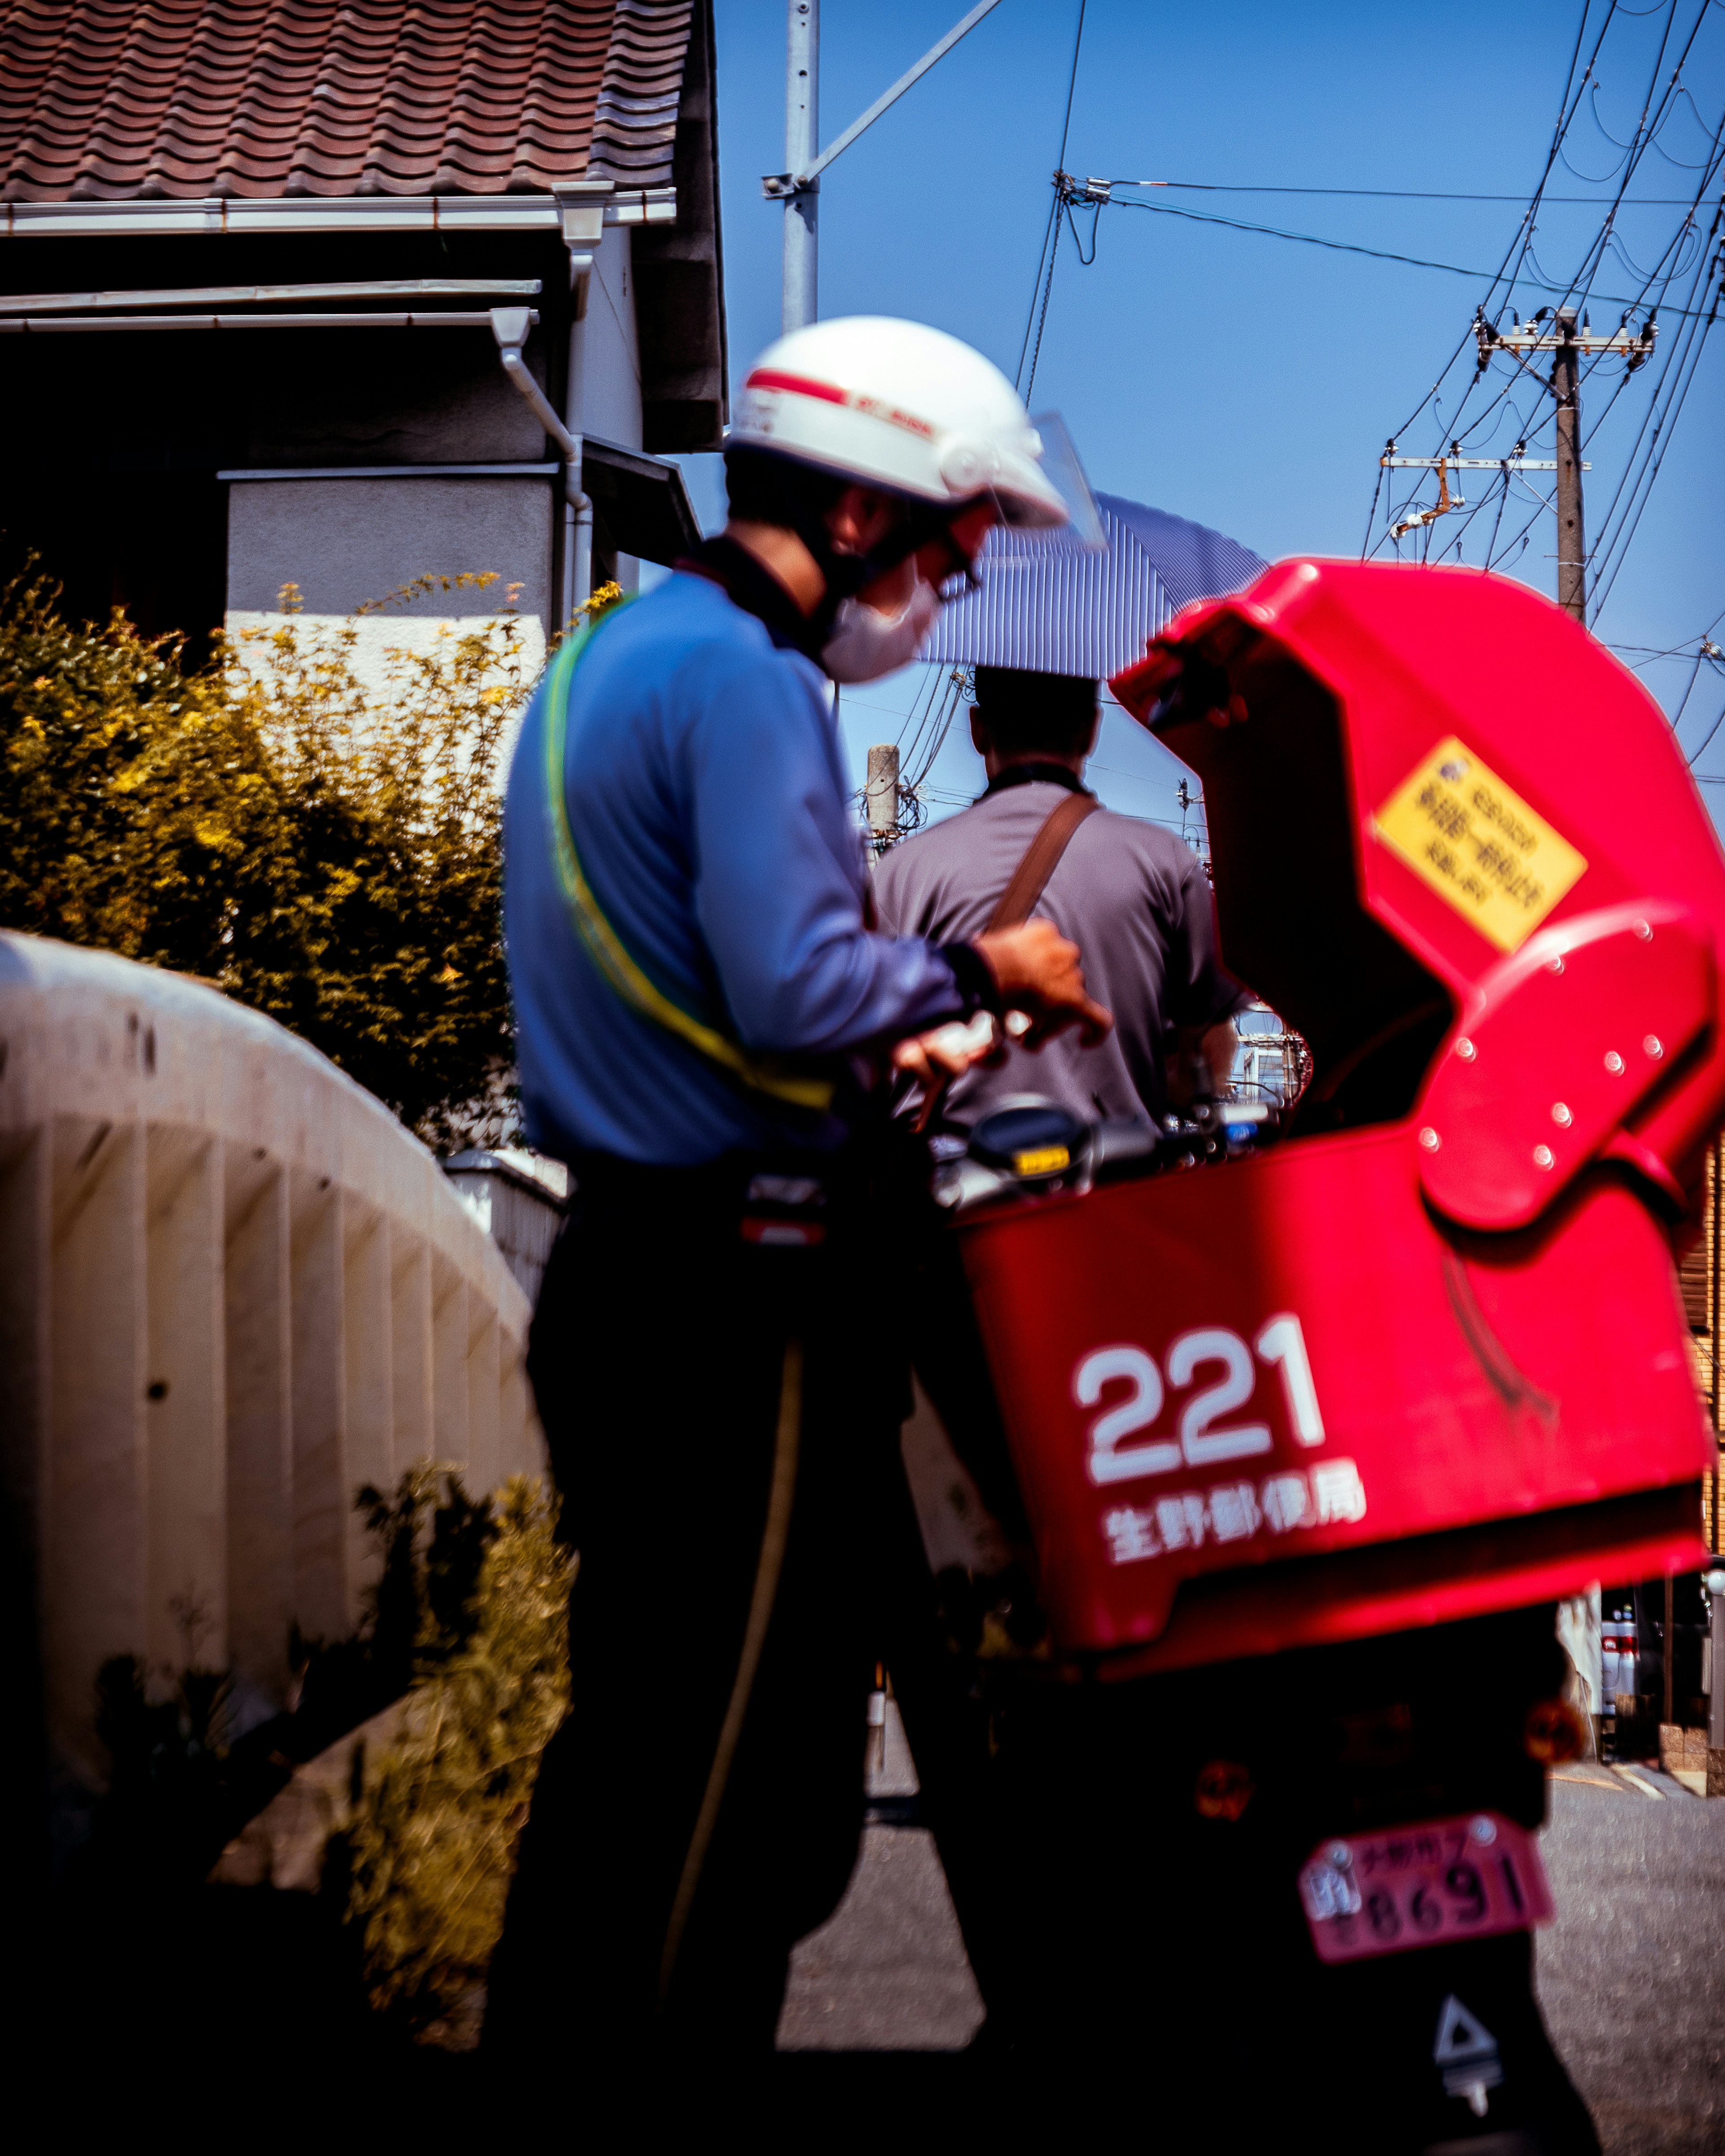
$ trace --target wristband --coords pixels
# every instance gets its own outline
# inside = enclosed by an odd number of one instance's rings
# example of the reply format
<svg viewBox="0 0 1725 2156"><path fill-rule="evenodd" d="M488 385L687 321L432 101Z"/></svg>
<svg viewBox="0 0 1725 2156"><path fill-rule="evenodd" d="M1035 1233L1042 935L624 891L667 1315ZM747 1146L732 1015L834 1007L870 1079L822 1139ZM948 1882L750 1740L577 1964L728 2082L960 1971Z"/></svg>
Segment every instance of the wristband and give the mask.
<svg viewBox="0 0 1725 2156"><path fill-rule="evenodd" d="M944 944L937 947L951 968L963 1003L963 1016L968 1019L981 1009L998 1017L1004 1016L1004 1007L996 978L986 959L973 942L966 942Z"/></svg>

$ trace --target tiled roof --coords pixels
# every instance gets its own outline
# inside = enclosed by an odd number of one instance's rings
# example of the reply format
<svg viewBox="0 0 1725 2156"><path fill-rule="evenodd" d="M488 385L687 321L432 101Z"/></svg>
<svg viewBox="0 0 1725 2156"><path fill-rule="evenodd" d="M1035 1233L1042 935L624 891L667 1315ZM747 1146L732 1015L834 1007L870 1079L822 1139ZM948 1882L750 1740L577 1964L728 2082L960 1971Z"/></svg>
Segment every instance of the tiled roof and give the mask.
<svg viewBox="0 0 1725 2156"><path fill-rule="evenodd" d="M159 198L413 195L538 192L582 177L649 187L670 183L692 0L0 0L0 201L74 201Z"/></svg>

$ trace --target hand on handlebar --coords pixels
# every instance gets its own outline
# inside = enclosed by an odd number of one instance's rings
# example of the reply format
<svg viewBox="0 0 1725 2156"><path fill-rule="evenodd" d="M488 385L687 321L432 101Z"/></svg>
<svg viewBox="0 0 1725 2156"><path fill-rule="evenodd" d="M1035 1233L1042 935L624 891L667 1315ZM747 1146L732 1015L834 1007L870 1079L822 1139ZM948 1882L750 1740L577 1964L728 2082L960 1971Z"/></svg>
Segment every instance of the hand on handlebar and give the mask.
<svg viewBox="0 0 1725 2156"><path fill-rule="evenodd" d="M1086 994L1078 947L1045 919L1034 917L1020 927L985 933L974 938L974 947L990 968L1008 1012L1022 1012L1031 1024L1019 1038L1022 1045L1031 1048L1075 1024L1080 1028L1082 1045L1094 1048L1113 1026L1111 1014Z"/></svg>
<svg viewBox="0 0 1725 2156"><path fill-rule="evenodd" d="M916 1080L932 1101L952 1080L996 1052L1000 1033L989 1013L981 1011L969 1022L952 1021L899 1042L892 1050L892 1068Z"/></svg>

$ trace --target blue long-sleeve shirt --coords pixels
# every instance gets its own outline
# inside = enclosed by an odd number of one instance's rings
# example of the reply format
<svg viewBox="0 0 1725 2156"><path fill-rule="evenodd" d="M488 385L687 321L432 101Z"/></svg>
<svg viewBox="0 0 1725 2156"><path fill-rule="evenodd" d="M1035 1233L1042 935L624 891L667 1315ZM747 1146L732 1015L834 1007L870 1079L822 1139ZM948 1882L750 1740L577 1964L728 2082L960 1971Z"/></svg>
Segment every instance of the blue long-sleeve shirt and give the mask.
<svg viewBox="0 0 1725 2156"><path fill-rule="evenodd" d="M681 572L599 629L578 665L570 691L564 793L575 847L596 901L627 951L665 994L758 1054L839 1060L937 1023L964 1006L951 963L925 940L868 932L863 919L865 870L824 675L706 577ZM519 1035L520 1078L528 1142L554 1157L593 1148L643 1163L693 1166L730 1151L841 1143L843 1122L796 1113L747 1088L688 1043L623 1002L590 960L571 919L555 866L546 789L545 681L530 702L511 772L506 808L506 934Z"/></svg>

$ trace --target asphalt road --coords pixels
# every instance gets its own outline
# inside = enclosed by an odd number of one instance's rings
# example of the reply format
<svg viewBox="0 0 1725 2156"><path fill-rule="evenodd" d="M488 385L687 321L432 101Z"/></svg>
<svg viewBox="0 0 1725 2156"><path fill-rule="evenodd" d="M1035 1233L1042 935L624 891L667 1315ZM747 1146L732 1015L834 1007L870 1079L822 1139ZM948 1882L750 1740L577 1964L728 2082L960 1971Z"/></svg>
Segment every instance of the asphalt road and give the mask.
<svg viewBox="0 0 1725 2156"><path fill-rule="evenodd" d="M844 1902L826 1925L802 1942L796 1953L778 2037L781 2051L957 2051L967 2046L983 2020L984 2008L973 1976L932 1834L916 1826L872 1825L865 1827L860 1861ZM868 1794L887 1806L916 1792L916 1772L894 1703L889 1702L884 1757L868 1776Z"/></svg>
<svg viewBox="0 0 1725 2156"><path fill-rule="evenodd" d="M1702 1801L1656 1772L1641 1775L1651 1796L1608 1768L1586 1764L1554 1777L1543 1849L1559 1916L1539 1939L1539 1994L1553 2038L1594 2115L1606 2156L1721 2156L1725 2150L1725 1801ZM799 1946L778 2036L782 2052L955 2052L969 2042L983 2016L932 1838L916 1826L875 1825L866 1829L861 1859L845 1900L829 1922ZM914 1771L896 1723L870 1792L888 1800L915 1789Z"/></svg>
<svg viewBox="0 0 1725 2156"><path fill-rule="evenodd" d="M1549 2031L1594 2117L1608 2156L1716 2156L1725 2148L1725 1800L1700 1800L1664 1776L1647 1771L1640 1779L1662 1793L1656 1800L1608 1769L1586 1764L1555 1776L1544 1852L1558 1916L1538 1947L1538 1989Z"/></svg>

